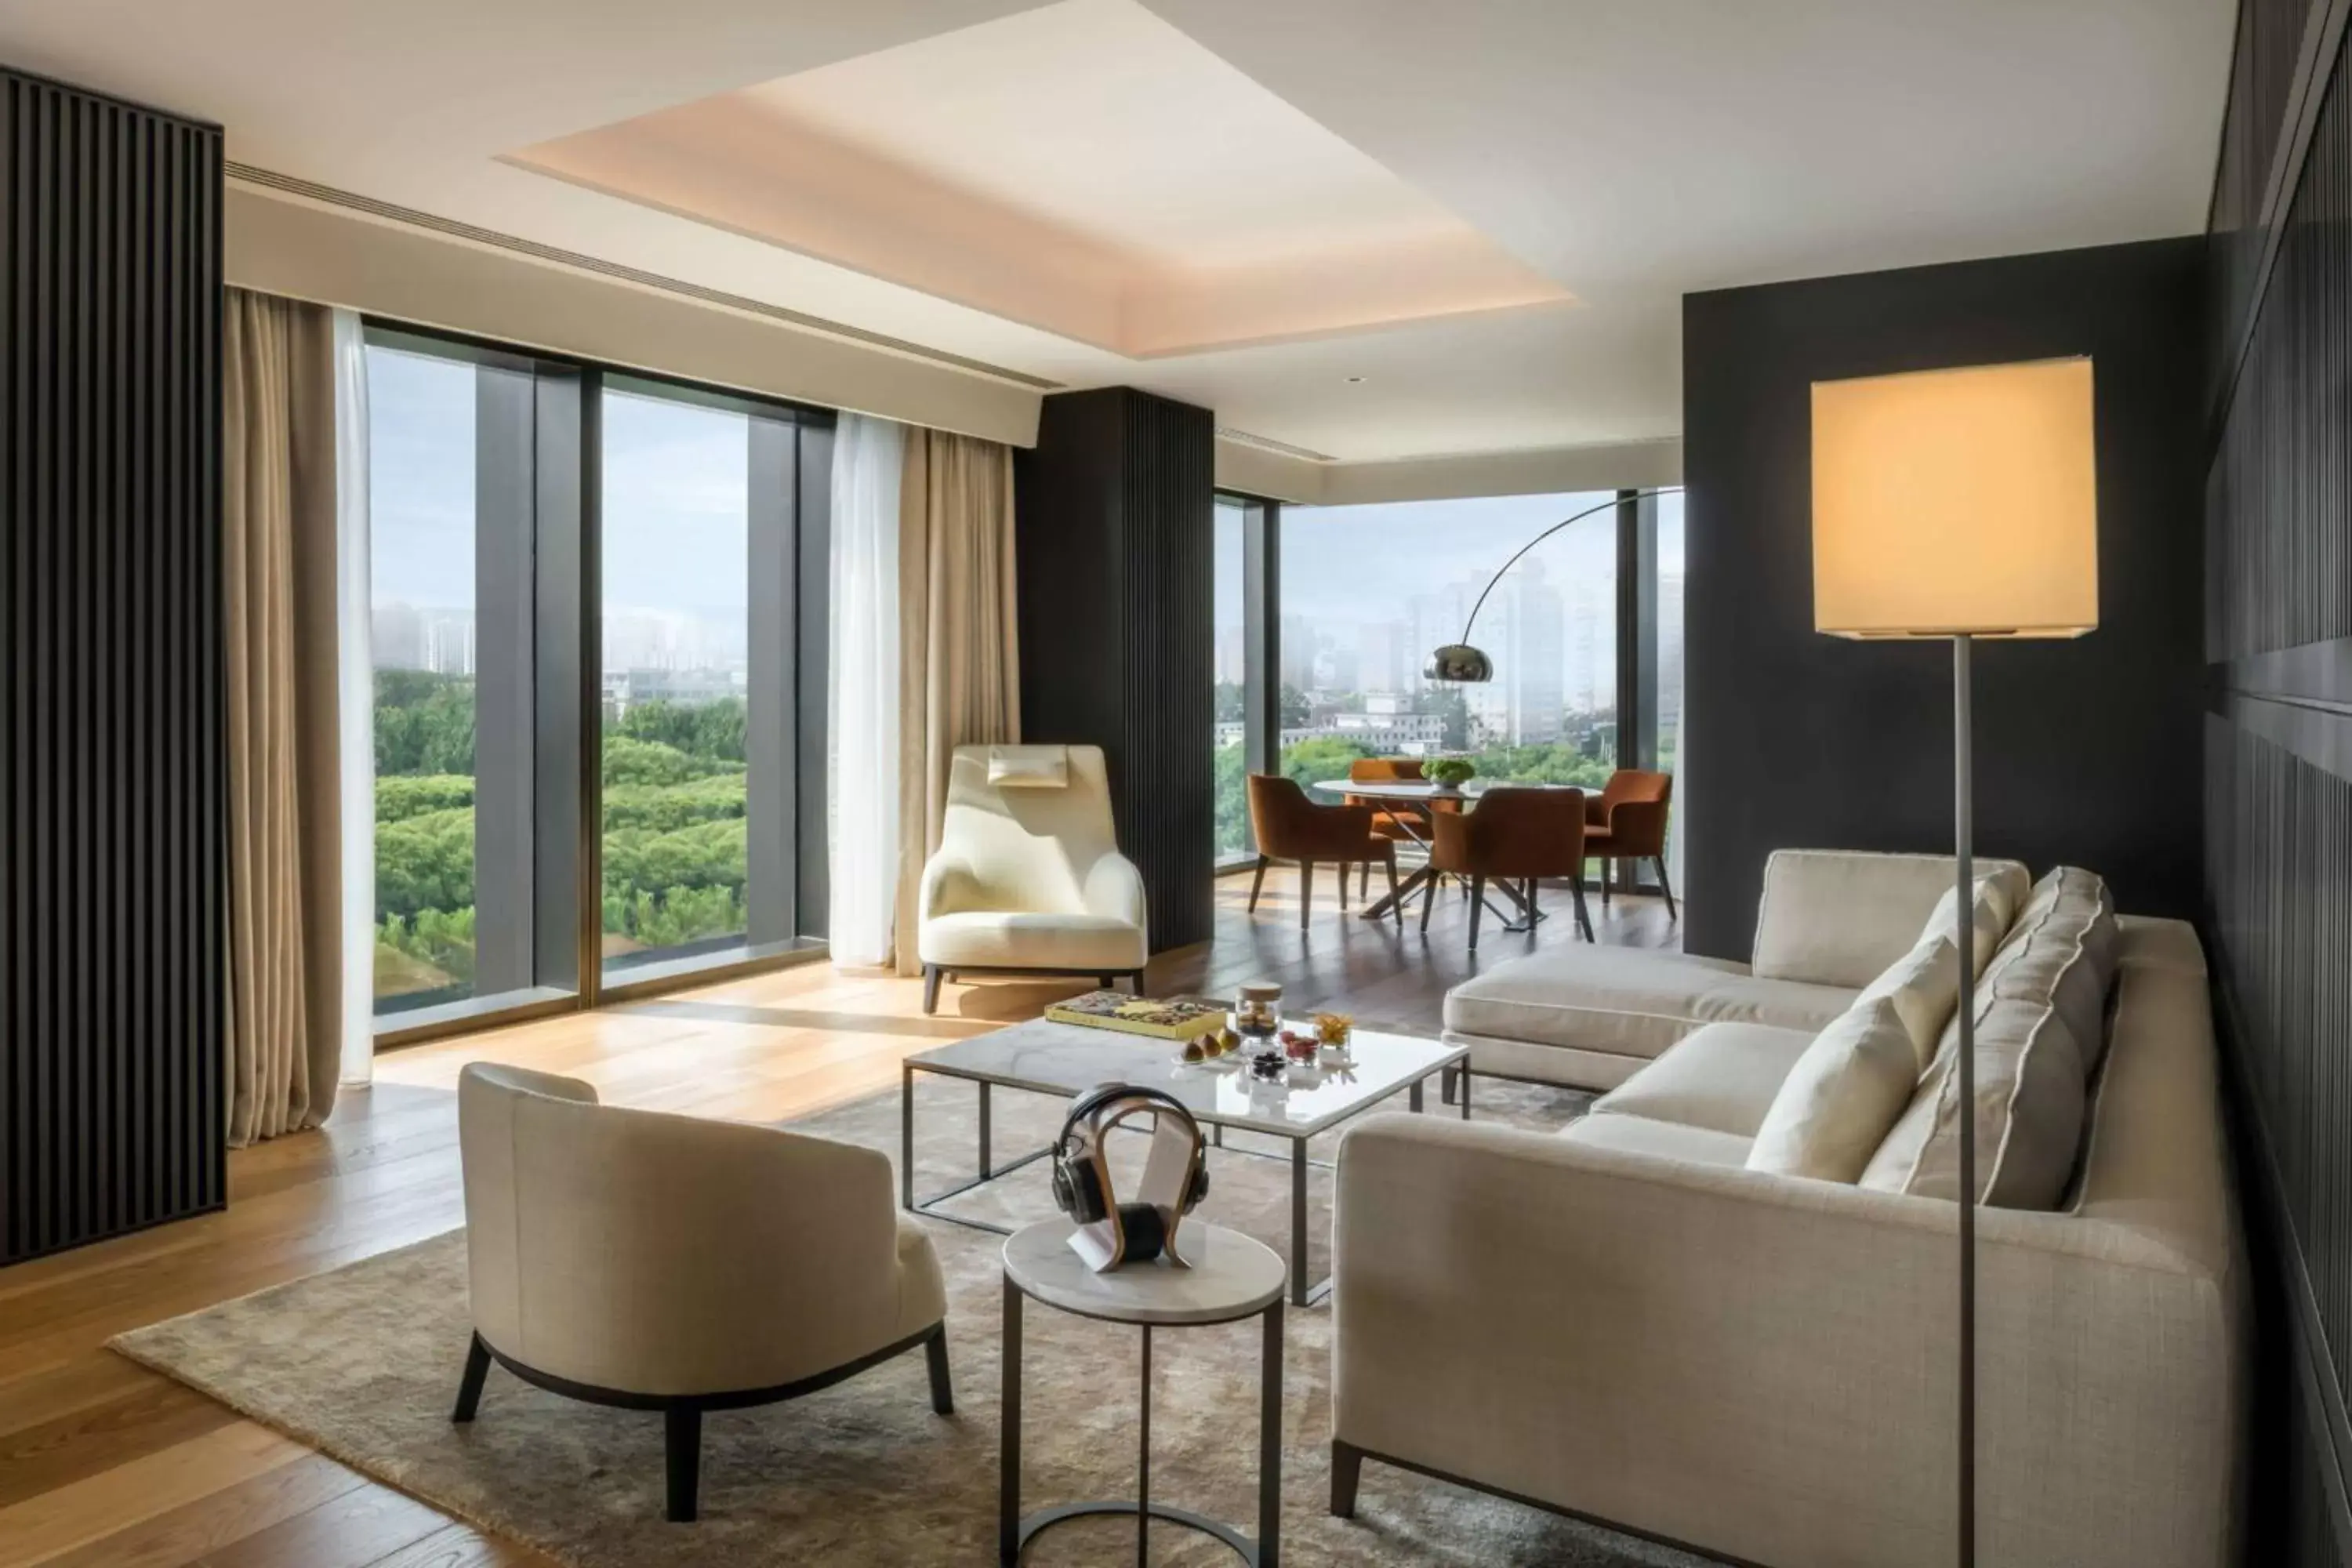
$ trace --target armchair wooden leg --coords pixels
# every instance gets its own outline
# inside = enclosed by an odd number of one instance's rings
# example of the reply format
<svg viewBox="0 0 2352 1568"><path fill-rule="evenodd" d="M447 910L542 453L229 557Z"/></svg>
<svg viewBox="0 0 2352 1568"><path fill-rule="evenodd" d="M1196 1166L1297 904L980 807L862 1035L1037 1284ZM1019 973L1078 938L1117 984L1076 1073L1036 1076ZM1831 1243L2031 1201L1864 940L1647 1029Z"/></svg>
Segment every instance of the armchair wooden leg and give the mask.
<svg viewBox="0 0 2352 1568"><path fill-rule="evenodd" d="M1332 1516L1342 1519L1354 1519L1363 1457L1363 1451L1336 1439L1331 1444L1331 1486L1329 1510Z"/></svg>
<svg viewBox="0 0 2352 1568"><path fill-rule="evenodd" d="M1311 905L1311 894L1314 866L1312 861L1300 861L1300 889L1301 906L1299 924L1302 931L1307 928ZM1344 866L1341 874L1344 891Z"/></svg>
<svg viewBox="0 0 2352 1568"><path fill-rule="evenodd" d="M923 1010L926 1015L935 1014L942 975L941 966L927 963L923 965L923 982L924 985Z"/></svg>
<svg viewBox="0 0 2352 1568"><path fill-rule="evenodd" d="M1396 916L1401 928L1404 919L1403 908L1398 897L1399 889L1394 853L1392 848L1383 862L1385 866L1389 896L1392 910Z"/></svg>
<svg viewBox="0 0 2352 1568"><path fill-rule="evenodd" d="M1360 903L1365 901L1369 895L1369 876L1372 862L1368 859L1360 864L1357 898Z"/></svg>
<svg viewBox="0 0 2352 1568"><path fill-rule="evenodd" d="M932 1406L936 1414L944 1416L952 1415L954 1410L945 1325L943 1321L925 1345Z"/></svg>
<svg viewBox="0 0 2352 1568"><path fill-rule="evenodd" d="M488 1348L478 1333L474 1333L471 1338L456 1406L451 1418L454 1424L470 1423L475 1419L491 1359Z"/></svg>
<svg viewBox="0 0 2352 1568"><path fill-rule="evenodd" d="M672 1406L665 1411L667 1518L673 1522L693 1522L698 1514L700 1411L691 1406Z"/></svg>
<svg viewBox="0 0 2352 1568"><path fill-rule="evenodd" d="M1473 952L1477 946L1481 919L1485 905L1484 889L1486 879L1483 875L1474 875L1470 880L1470 895L1471 900L1468 946Z"/></svg>
<svg viewBox="0 0 2352 1568"><path fill-rule="evenodd" d="M1674 894L1668 879L1666 863L1662 856L1654 858L1661 889L1671 920L1678 919L1678 912Z"/></svg>
<svg viewBox="0 0 2352 1568"><path fill-rule="evenodd" d="M1442 884L1439 875L1433 872L1422 891L1419 930L1423 937L1426 936L1433 906L1438 897Z"/></svg>
<svg viewBox="0 0 2352 1568"><path fill-rule="evenodd" d="M1349 905L1349 879L1347 874L1348 867L1345 861L1338 864L1338 892L1339 907L1344 915Z"/></svg>
<svg viewBox="0 0 2352 1568"><path fill-rule="evenodd" d="M1575 917L1578 928L1584 940L1591 943L1595 940L1581 882L1578 881L1572 887Z"/></svg>
<svg viewBox="0 0 2352 1568"><path fill-rule="evenodd" d="M1600 861L1601 900L1605 910L1610 904L1612 881L1612 860L1604 856Z"/></svg>
<svg viewBox="0 0 2352 1568"><path fill-rule="evenodd" d="M1260 854L1256 862L1248 905L1248 911L1254 914L1258 903L1268 861L1267 857Z"/></svg>

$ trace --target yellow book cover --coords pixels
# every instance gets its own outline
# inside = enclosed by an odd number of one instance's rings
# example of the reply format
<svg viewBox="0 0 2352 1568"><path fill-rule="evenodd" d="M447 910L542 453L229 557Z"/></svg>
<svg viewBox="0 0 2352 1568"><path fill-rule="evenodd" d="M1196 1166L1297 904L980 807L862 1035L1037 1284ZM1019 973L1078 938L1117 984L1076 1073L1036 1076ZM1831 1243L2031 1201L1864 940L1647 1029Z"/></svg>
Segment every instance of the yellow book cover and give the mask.
<svg viewBox="0 0 2352 1568"><path fill-rule="evenodd" d="M1098 990L1047 1007L1045 1017L1058 1023L1112 1030L1172 1041L1182 1041L1216 1031L1224 1025L1225 1010L1221 1005L1202 1002L1153 999L1131 996L1118 991Z"/></svg>

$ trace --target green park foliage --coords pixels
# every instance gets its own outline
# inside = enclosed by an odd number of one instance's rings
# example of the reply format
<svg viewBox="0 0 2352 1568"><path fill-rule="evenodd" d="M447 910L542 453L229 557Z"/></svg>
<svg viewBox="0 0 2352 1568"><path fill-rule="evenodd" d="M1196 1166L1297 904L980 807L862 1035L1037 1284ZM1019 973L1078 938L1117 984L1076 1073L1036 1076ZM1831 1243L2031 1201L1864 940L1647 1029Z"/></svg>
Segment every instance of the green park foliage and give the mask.
<svg viewBox="0 0 2352 1568"><path fill-rule="evenodd" d="M744 931L747 872L745 706L740 699L689 705L656 701L635 705L603 738L604 831L602 905L609 949L667 948ZM378 672L375 717L377 992L387 995L467 987L472 981L474 956L474 692L470 679L402 670Z"/></svg>

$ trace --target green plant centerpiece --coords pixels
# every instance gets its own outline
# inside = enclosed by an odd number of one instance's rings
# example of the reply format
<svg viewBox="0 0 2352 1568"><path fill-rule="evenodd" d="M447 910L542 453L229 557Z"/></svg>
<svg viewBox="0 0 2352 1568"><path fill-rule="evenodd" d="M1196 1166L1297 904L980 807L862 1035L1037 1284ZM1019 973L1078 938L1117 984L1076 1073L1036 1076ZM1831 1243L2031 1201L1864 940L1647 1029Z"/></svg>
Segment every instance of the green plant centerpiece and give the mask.
<svg viewBox="0 0 2352 1568"><path fill-rule="evenodd" d="M1463 785L1475 774L1476 769L1473 762L1461 758L1444 758L1429 763L1426 768L1426 775L1434 782L1440 790L1449 793L1459 793Z"/></svg>

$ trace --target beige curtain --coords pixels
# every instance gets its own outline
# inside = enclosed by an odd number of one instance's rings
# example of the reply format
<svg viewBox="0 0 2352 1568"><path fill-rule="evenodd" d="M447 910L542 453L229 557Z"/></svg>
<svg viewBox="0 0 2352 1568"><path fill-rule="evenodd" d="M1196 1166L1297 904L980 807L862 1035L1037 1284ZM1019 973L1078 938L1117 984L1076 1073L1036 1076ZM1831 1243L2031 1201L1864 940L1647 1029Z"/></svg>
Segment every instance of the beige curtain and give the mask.
<svg viewBox="0 0 2352 1568"><path fill-rule="evenodd" d="M229 773L230 1142L235 1146L316 1125L331 1110L339 1075L341 948L338 750L335 418L331 313L325 309L229 289L223 332L223 510Z"/></svg>
<svg viewBox="0 0 2352 1568"><path fill-rule="evenodd" d="M940 842L950 759L959 744L1013 742L1020 738L1012 451L1002 444L909 427L906 435L900 497L899 560L900 651L900 847L895 949L898 973L917 974L917 902L922 868Z"/></svg>

